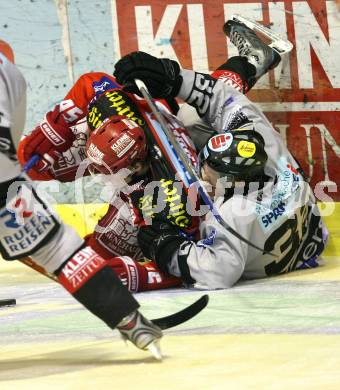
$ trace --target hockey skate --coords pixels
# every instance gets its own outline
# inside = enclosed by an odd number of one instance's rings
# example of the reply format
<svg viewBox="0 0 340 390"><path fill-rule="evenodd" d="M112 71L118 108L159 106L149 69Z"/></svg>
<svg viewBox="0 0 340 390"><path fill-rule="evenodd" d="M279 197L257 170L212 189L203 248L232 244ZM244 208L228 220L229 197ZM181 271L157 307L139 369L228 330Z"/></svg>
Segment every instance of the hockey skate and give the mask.
<svg viewBox="0 0 340 390"><path fill-rule="evenodd" d="M136 311L125 317L118 325L117 328L121 334L122 338L126 341L128 340L132 343L138 348L144 350L149 350L154 357L158 360L162 360L162 356L159 344L159 342L162 336L162 332L160 328L147 319L140 313L140 312Z"/></svg>
<svg viewBox="0 0 340 390"><path fill-rule="evenodd" d="M256 69L256 73L255 77L259 78L269 70L275 68L280 62L284 54L288 53L292 50L293 46L289 41L281 39L278 35L273 33L271 30L256 22L245 18L239 15L234 15L224 24L223 29L225 33L230 39L233 44L238 48L239 55L247 57L249 63L253 64ZM256 35L256 31L260 33L272 42L267 45Z"/></svg>

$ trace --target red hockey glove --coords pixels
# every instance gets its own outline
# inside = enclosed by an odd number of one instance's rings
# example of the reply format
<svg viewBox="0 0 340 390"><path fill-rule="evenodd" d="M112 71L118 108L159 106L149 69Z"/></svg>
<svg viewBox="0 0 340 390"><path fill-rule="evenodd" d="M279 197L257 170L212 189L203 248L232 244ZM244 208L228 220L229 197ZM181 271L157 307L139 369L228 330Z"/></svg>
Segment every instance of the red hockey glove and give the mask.
<svg viewBox="0 0 340 390"><path fill-rule="evenodd" d="M179 286L183 283L179 278L165 274L159 270L154 262L149 262L141 263L133 260L129 257L125 256L121 256L108 260L108 264L113 270L130 292L144 291L169 288Z"/></svg>
<svg viewBox="0 0 340 390"><path fill-rule="evenodd" d="M70 148L75 138L75 137L68 124L60 113L59 105L57 105L54 110L47 113L44 120L41 124L34 129L31 134L25 137L25 144L21 152L24 161L26 162L34 155L39 155L42 159L34 168L37 172L41 172L51 166L57 158L60 152L64 152Z"/></svg>

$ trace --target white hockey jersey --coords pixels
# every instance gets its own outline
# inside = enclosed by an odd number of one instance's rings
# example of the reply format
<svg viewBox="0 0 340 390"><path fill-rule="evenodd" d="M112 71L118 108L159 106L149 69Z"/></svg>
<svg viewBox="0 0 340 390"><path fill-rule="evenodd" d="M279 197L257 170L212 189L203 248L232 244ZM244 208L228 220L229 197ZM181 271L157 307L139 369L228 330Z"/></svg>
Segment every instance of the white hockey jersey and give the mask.
<svg viewBox="0 0 340 390"><path fill-rule="evenodd" d="M17 160L15 148L24 127L26 110L26 83L22 75L16 66L14 66L0 51L0 91L7 91L0 94L0 177L1 182L7 181L19 175L21 171L21 169Z"/></svg>
<svg viewBox="0 0 340 390"><path fill-rule="evenodd" d="M298 164L286 147L281 137L273 128L264 115L246 96L220 81L209 76L182 69L183 82L179 96L195 108L200 117L218 133L232 132L245 125L261 134L265 141L265 149L268 156L265 172L271 179L261 191L251 190L246 195L238 194L225 201L223 197L215 198L215 205L222 217L229 225L246 239L264 250L260 251L237 238L218 223L210 212L200 227L202 240L198 242L186 241L173 257L169 270L171 274L194 279L196 288L229 288L241 278L252 279L288 272L295 269L316 266L316 258L324 248L327 232L321 220L312 190L304 179ZM188 268L190 275L183 275Z"/></svg>

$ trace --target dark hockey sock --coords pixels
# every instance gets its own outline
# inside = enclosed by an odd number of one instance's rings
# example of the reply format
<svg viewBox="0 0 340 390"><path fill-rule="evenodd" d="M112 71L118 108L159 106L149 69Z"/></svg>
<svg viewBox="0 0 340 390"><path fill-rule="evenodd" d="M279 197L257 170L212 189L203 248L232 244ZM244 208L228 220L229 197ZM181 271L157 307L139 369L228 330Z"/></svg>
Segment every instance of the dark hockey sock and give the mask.
<svg viewBox="0 0 340 390"><path fill-rule="evenodd" d="M73 295L76 299L86 307L90 311L106 323L112 329L126 316L139 308L139 305L132 295L122 284L120 280L109 266L105 266L77 291Z"/></svg>
<svg viewBox="0 0 340 390"><path fill-rule="evenodd" d="M239 75L243 82L243 89L244 93L248 91L255 85L256 81L255 74L256 74L256 70L255 66L249 63L246 57L240 56L235 56L228 59L227 62L223 63L217 70L225 70L233 72Z"/></svg>

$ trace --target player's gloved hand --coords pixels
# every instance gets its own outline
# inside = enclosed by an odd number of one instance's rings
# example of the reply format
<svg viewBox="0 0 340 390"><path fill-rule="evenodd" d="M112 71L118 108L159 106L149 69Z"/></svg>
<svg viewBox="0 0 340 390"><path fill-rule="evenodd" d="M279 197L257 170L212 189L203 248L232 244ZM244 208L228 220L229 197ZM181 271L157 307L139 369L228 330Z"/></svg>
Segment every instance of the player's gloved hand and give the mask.
<svg viewBox="0 0 340 390"><path fill-rule="evenodd" d="M121 58L115 65L114 75L118 83L125 86L124 90L128 92L135 93L141 96L139 91L134 82L134 79L140 79L145 83L151 95L155 98L172 98L176 97L180 89L182 82L182 77L180 74L180 67L177 62L169 59L160 59L144 52L138 51L129 54Z"/></svg>
<svg viewBox="0 0 340 390"><path fill-rule="evenodd" d="M34 129L31 134L25 137L25 142L22 148L21 152L23 155L23 159L26 163L33 155L37 155L41 156L41 160L34 168L38 173L46 169L54 163L60 153L64 152L70 148L76 137L60 112L59 105L57 105L54 110L47 113L41 124Z"/></svg>
<svg viewBox="0 0 340 390"><path fill-rule="evenodd" d="M161 271L167 272L167 265L171 260L173 255L179 248L182 243L188 240L184 233L174 226L168 223L163 222L153 221L152 225L141 227L138 233L138 243L145 257L156 262Z"/></svg>

